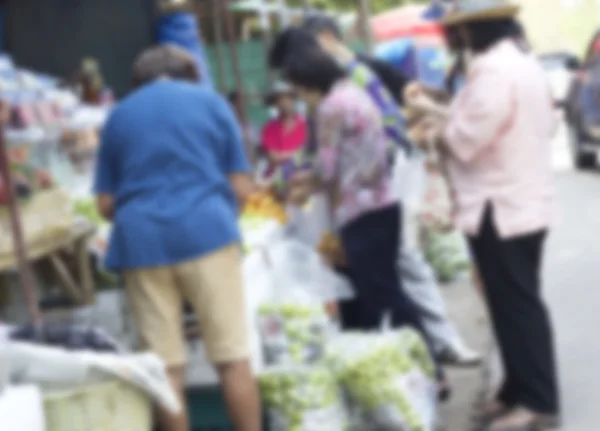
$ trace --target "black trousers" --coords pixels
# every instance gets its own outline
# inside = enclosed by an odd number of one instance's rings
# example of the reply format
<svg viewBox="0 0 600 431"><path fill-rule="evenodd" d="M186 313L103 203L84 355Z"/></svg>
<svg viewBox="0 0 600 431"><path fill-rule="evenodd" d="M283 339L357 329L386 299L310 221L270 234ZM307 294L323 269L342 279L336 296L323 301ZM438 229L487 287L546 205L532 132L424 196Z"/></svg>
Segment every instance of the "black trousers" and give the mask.
<svg viewBox="0 0 600 431"><path fill-rule="evenodd" d="M420 332L427 342L432 354L431 343L423 328L418 309L404 291L398 271L398 257L401 235L401 208L396 205L365 214L341 229L341 241L345 252L348 268L342 271L352 283L355 293L355 299L340 303L340 311L343 329L352 330L379 330L384 314L389 313L392 327L410 326ZM442 378L442 372L438 369L438 376Z"/></svg>
<svg viewBox="0 0 600 431"><path fill-rule="evenodd" d="M488 204L478 236L469 238L470 246L485 286L486 297L495 333L500 349L505 369L505 380L497 399L510 406L522 406L543 414L557 414L559 410L559 402L552 329L548 311L541 297L541 279L540 275L546 231L541 231L510 239L501 239L494 225L492 206Z"/></svg>

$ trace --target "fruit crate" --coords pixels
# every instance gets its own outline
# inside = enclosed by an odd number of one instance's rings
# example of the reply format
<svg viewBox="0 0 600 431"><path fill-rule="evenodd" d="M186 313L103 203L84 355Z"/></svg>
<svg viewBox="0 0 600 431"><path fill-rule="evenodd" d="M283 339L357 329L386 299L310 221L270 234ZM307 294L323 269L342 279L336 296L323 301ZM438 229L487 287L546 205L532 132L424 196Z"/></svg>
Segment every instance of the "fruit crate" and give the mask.
<svg viewBox="0 0 600 431"><path fill-rule="evenodd" d="M234 431L234 428L229 419L222 393L220 387L198 387L194 388L188 388L186 392L186 398L190 419L190 427L192 431ZM268 431L269 427L265 420L264 425L264 431Z"/></svg>

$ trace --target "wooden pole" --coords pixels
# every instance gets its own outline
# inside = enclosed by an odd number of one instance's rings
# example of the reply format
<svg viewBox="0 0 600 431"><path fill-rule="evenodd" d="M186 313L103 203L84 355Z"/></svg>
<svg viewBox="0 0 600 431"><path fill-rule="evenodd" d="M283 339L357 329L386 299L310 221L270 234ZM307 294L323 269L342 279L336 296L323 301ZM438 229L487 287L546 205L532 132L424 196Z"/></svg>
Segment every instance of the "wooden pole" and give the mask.
<svg viewBox="0 0 600 431"><path fill-rule="evenodd" d="M217 62L218 82L219 90L222 92L226 91L225 74L225 66L223 50L223 43L222 20L221 8L220 6L221 0L211 0L211 9L213 24L213 35L215 42L215 50Z"/></svg>
<svg viewBox="0 0 600 431"><path fill-rule="evenodd" d="M5 102L0 103L0 176L5 188L6 198L12 233L14 253L27 306L33 324L39 336L40 335L43 322L38 300L36 281L33 275L29 260L21 223L19 207L14 192L13 183L7 151L7 147L5 137L5 126L10 108Z"/></svg>
<svg viewBox="0 0 600 431"><path fill-rule="evenodd" d="M355 0L358 11L358 22L361 35L365 43L366 52L369 54L373 54L373 40L370 21L370 0Z"/></svg>
<svg viewBox="0 0 600 431"><path fill-rule="evenodd" d="M247 124L247 100L245 92L243 79L235 35L233 15L230 8L232 1L230 0L218 0L218 3L222 5L223 9L222 10L225 21L225 30L231 58L231 63L233 68L235 84L239 95L237 103L240 120L244 126ZM249 159L253 164L255 160L254 148L250 148L250 143L245 140L246 152Z"/></svg>

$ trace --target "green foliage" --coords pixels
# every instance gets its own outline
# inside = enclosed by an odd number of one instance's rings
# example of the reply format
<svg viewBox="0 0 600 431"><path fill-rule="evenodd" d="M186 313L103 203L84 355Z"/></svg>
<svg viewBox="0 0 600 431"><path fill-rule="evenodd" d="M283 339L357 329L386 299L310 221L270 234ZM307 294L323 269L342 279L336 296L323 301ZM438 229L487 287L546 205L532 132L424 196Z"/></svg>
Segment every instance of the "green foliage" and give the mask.
<svg viewBox="0 0 600 431"><path fill-rule="evenodd" d="M357 9L357 0L308 0L315 7L333 11L351 11ZM430 0L369 0L372 13L378 13L412 3L428 3ZM299 7L304 4L303 0L288 0L286 3L291 6Z"/></svg>

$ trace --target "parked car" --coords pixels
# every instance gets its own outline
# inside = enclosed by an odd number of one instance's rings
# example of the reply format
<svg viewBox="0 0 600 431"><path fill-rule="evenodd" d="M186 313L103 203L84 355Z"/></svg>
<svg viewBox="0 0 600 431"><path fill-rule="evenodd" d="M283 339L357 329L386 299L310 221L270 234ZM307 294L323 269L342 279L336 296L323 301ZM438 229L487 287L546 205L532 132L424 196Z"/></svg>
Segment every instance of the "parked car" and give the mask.
<svg viewBox="0 0 600 431"><path fill-rule="evenodd" d="M569 92L571 86L575 76L575 72L579 67L580 63L578 58L574 54L567 52L552 52L538 56L547 75L551 88L552 94L557 105L561 106L566 102Z"/></svg>
<svg viewBox="0 0 600 431"><path fill-rule="evenodd" d="M600 152L600 29L591 40L582 65L573 68L575 75L566 101L564 105L570 142L572 148L575 166L580 169L595 167L597 163L597 157Z"/></svg>

